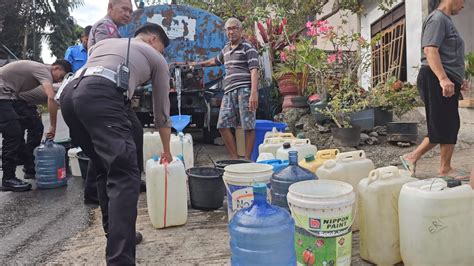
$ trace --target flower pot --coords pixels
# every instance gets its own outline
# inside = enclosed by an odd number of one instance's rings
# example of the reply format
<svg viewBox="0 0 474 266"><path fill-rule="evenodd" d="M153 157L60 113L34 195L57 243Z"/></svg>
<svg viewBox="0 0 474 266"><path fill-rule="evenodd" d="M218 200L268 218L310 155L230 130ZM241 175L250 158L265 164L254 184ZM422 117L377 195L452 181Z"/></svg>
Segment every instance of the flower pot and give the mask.
<svg viewBox="0 0 474 266"><path fill-rule="evenodd" d="M409 142L416 143L418 138L418 123L416 122L389 122L391 123L387 123L387 140L393 142Z"/></svg>
<svg viewBox="0 0 474 266"><path fill-rule="evenodd" d="M370 108L366 109L356 112L351 115L351 124L354 125L360 126L362 130L370 130L377 126L384 126L389 122L393 122L393 113L389 111L383 109L379 107L374 108Z"/></svg>
<svg viewBox="0 0 474 266"><path fill-rule="evenodd" d="M354 147L358 145L360 141L360 137L361 129L359 126L354 126L351 128L332 128L331 132L335 143L338 147Z"/></svg>
<svg viewBox="0 0 474 266"><path fill-rule="evenodd" d="M311 113L313 116L316 122L321 122L328 119L330 118L326 116L321 113L320 110L322 110L326 108L328 104L326 100L322 100L322 101L311 103L310 106Z"/></svg>
<svg viewBox="0 0 474 266"><path fill-rule="evenodd" d="M301 74L298 74L296 79L294 74L288 73L289 74L285 74L278 79L278 85L279 91L283 96L292 95L297 95L298 93L298 85L297 81L300 78Z"/></svg>
<svg viewBox="0 0 474 266"><path fill-rule="evenodd" d="M293 108L302 108L300 109L308 108L307 97L294 95L288 95L284 97L283 106L282 106L284 111Z"/></svg>

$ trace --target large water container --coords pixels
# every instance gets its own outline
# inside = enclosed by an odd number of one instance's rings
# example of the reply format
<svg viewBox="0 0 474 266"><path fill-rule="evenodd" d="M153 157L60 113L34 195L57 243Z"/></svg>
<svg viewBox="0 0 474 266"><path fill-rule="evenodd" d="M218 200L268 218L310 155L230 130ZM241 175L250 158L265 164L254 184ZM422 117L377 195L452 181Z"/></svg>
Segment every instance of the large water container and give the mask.
<svg viewBox="0 0 474 266"><path fill-rule="evenodd" d="M179 156L179 155L183 156L184 160L185 168L188 169L194 167L194 163L193 142L192 135L188 133L184 135L181 131L178 135L173 134L171 135L170 144L170 148L172 156Z"/></svg>
<svg viewBox="0 0 474 266"><path fill-rule="evenodd" d="M287 195L289 186L297 182L307 180L314 180L318 178L310 171L298 165L298 152L294 151L290 151L289 156L289 165L285 168L280 171L273 174L271 180L271 200L272 205L283 207L289 211L287 200Z"/></svg>
<svg viewBox="0 0 474 266"><path fill-rule="evenodd" d="M274 155L276 158L277 150L283 146L285 142L289 142L288 141L287 139L277 138L267 138L269 139L265 139L263 143L259 145L259 154L264 153L270 153Z"/></svg>
<svg viewBox="0 0 474 266"><path fill-rule="evenodd" d="M284 160L288 160L288 152L291 151L297 151L298 153L298 161L302 160L303 159L308 155L315 155L317 151L316 145L312 145L309 139L294 139L289 142L291 146L289 149L285 144L285 147L282 147L277 150L276 159Z"/></svg>
<svg viewBox="0 0 474 266"><path fill-rule="evenodd" d="M336 159L336 156L341 152L337 149L324 149L326 150L321 150L316 153L316 170L321 166L322 166L325 161L332 159Z"/></svg>
<svg viewBox="0 0 474 266"><path fill-rule="evenodd" d="M153 226L156 228L162 228L181 225L185 224L187 220L187 196L186 175L184 166L181 160L174 158L173 162L160 164L158 157L156 157L147 161L146 167L147 201L148 213Z"/></svg>
<svg viewBox="0 0 474 266"><path fill-rule="evenodd" d="M399 210L400 244L401 256L405 265L445 265L470 266L474 265L474 190L468 185L461 185L459 181L455 180L447 182L441 179L426 179L408 183L402 186L399 198Z"/></svg>
<svg viewBox="0 0 474 266"><path fill-rule="evenodd" d="M163 147L160 136L159 132L146 132L143 137L144 137L143 147L144 165L144 169L146 169L146 162L154 156L160 156L163 151Z"/></svg>
<svg viewBox="0 0 474 266"><path fill-rule="evenodd" d="M276 128L274 127L271 132L266 132L264 136L264 139L278 138L281 139L295 139L295 137L292 133L288 132L278 132Z"/></svg>
<svg viewBox="0 0 474 266"><path fill-rule="evenodd" d="M296 265L296 259L294 245L294 220L286 211L281 208L268 204L266 198L267 188L266 184L255 184L253 188L254 201L250 207L239 211L235 214L229 225L231 256L231 265Z"/></svg>
<svg viewBox="0 0 474 266"><path fill-rule="evenodd" d="M35 148L34 152L35 160L36 182L38 188L54 188L63 186L67 185L66 171L65 158L65 148L61 145L56 144L51 140L47 140L39 146Z"/></svg>
<svg viewBox="0 0 474 266"><path fill-rule="evenodd" d="M360 225L360 257L377 265L393 265L401 261L400 250L400 245L398 215L398 201L401 188L406 183L418 180L411 177L409 171L401 170L394 166L388 166L371 171L368 177L361 180L358 187L359 199L359 205L358 209Z"/></svg>
<svg viewBox="0 0 474 266"><path fill-rule="evenodd" d="M269 131L272 131L274 127L275 129L279 131L283 131L287 126L285 123L281 123L275 122L268 120L258 120L256 121L255 134L255 141L251 156L251 160L254 161L257 159L259 151L258 150L259 145L264 142L265 133Z"/></svg>

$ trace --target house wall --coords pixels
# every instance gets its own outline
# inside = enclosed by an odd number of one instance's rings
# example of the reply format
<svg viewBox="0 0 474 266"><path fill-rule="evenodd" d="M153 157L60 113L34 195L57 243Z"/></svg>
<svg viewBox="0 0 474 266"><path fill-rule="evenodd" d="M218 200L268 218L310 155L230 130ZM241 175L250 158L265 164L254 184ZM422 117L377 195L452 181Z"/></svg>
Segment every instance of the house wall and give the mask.
<svg viewBox="0 0 474 266"><path fill-rule="evenodd" d="M407 82L416 83L416 79L420 63L421 53L421 37L423 21L425 17L429 14L429 7L432 0L399 0L393 7L402 2L405 2L406 10L406 32L407 54ZM465 42L466 53L474 50L474 26L474 1L467 0L464 4L464 9L457 15L452 17L457 29ZM361 29L361 33L364 38L370 39L370 28L371 24L384 15L384 12L378 9L377 3L369 0L365 2L366 8L360 16ZM362 78L361 85L365 88L370 87L371 73L371 69L362 74Z"/></svg>

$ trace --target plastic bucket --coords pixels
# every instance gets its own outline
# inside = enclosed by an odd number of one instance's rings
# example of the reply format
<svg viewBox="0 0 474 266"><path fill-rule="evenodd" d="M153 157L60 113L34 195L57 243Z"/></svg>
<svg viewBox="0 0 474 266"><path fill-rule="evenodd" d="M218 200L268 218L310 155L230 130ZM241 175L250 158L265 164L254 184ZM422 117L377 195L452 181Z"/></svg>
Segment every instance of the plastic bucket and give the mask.
<svg viewBox="0 0 474 266"><path fill-rule="evenodd" d="M308 265L308 258L313 258L314 265L332 265L351 265L352 232L351 228L354 214L354 210L355 194L351 185L344 182L332 180L309 180L296 183L290 186L287 198L292 215L295 220L295 247L298 265Z"/></svg>
<svg viewBox="0 0 474 266"><path fill-rule="evenodd" d="M223 178L226 188L227 194L228 216L230 222L233 216L238 210L249 207L253 202L253 190L252 186L256 183L266 183L268 188L267 195L270 196L270 180L273 172L273 168L271 165L252 163L247 163L243 164L236 164L225 167Z"/></svg>
<svg viewBox="0 0 474 266"><path fill-rule="evenodd" d="M251 161L247 160L239 159L235 159L237 160L220 160L215 162L215 167L221 171L221 176L224 172L224 168L230 165L246 163L251 163Z"/></svg>
<svg viewBox="0 0 474 266"><path fill-rule="evenodd" d="M284 131L287 126L287 124L285 123L275 122L268 120L258 120L256 121L255 134L255 141L252 152L251 157L251 161L256 161L257 157L258 157L259 153L258 149L259 145L263 143L265 135L266 132L271 131L275 127L279 132Z"/></svg>
<svg viewBox="0 0 474 266"><path fill-rule="evenodd" d="M191 206L192 208L200 210L215 210L221 208L223 204L225 189L224 184L221 178L221 171L215 168L207 167L198 167L194 168L191 168L186 171L188 178Z"/></svg>
<svg viewBox="0 0 474 266"><path fill-rule="evenodd" d="M82 151L77 154L77 158L79 162L79 166L82 178L85 180L87 175L87 171L89 162L90 159Z"/></svg>
<svg viewBox="0 0 474 266"><path fill-rule="evenodd" d="M72 176L82 176L77 155L82 150L79 148L71 148L67 153L68 155L71 172Z"/></svg>

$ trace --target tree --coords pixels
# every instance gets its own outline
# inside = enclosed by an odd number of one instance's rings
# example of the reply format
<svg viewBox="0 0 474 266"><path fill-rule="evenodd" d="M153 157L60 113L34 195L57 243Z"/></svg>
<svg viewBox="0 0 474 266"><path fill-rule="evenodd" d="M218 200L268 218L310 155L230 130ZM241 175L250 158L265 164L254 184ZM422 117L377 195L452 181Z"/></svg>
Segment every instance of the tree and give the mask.
<svg viewBox="0 0 474 266"><path fill-rule="evenodd" d="M6 3L4 0L0 6L0 40L8 47L19 57L25 59L34 59L41 60L38 56L41 46L41 42L42 38L47 38L55 56L62 57L67 46L73 44L78 37L75 23L69 13L69 10L83 4L83 0L13 0ZM46 33L47 26L53 31L50 35Z"/></svg>

